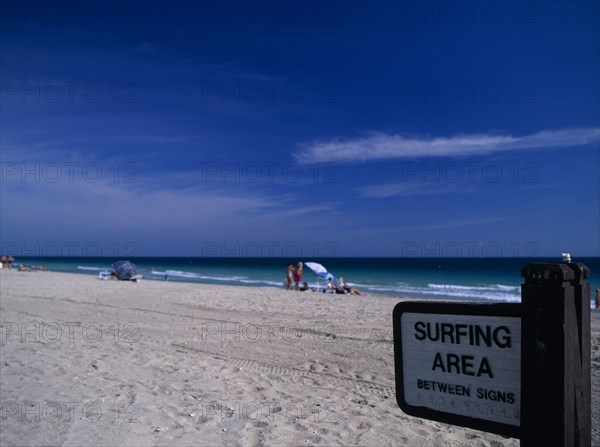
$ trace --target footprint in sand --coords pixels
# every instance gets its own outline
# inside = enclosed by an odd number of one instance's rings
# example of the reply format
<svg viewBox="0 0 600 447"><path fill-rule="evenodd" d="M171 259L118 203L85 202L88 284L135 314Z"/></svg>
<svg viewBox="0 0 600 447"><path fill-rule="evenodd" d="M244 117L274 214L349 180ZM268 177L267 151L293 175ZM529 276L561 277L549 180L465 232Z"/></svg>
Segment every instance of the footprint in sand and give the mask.
<svg viewBox="0 0 600 447"><path fill-rule="evenodd" d="M300 431L303 432L308 430L308 428L302 424L301 423L298 423L294 424L294 428L296 431Z"/></svg>
<svg viewBox="0 0 600 447"><path fill-rule="evenodd" d="M330 431L324 428L320 428L319 430L312 430L312 433L316 435L317 434L324 435L322 436L327 436L330 432Z"/></svg>
<svg viewBox="0 0 600 447"><path fill-rule="evenodd" d="M224 375L231 375L240 372L240 368L233 366L225 366L220 369L220 373L221 373Z"/></svg>
<svg viewBox="0 0 600 447"><path fill-rule="evenodd" d="M313 372L322 372L327 370L327 366L325 366L319 363L312 363L310 366L310 371Z"/></svg>
<svg viewBox="0 0 600 447"><path fill-rule="evenodd" d="M354 421L349 424L352 429L361 431L370 429L372 426L372 424L362 421Z"/></svg>

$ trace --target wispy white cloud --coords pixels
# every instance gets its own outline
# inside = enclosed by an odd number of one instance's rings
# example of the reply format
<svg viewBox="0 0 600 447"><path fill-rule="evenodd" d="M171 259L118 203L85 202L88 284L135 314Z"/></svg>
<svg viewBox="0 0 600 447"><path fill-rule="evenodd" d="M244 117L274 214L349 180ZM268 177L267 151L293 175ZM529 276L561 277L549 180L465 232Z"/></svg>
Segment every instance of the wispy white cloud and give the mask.
<svg viewBox="0 0 600 447"><path fill-rule="evenodd" d="M281 240L294 241L307 237L306 221L319 226L331 220L328 214L335 211L335 204L304 205L300 197L263 188L255 189L248 186L199 184L176 188L170 185L169 173L140 175L137 183L118 183L109 175L96 182L87 181L76 174L71 182L65 175L55 183L45 181L42 174L36 180L31 172L25 182L20 175L9 176L0 189L1 217L0 226L7 230L6 235L15 239L15 234L35 234L45 240L91 237L99 238L118 233L139 241L148 241L160 234L170 240L183 240L187 237L192 240Z"/></svg>
<svg viewBox="0 0 600 447"><path fill-rule="evenodd" d="M481 226L507 222L513 220L511 217L490 216L488 217L477 217L457 219L458 218L450 219L444 218L437 221L423 221L405 224L399 224L395 221L393 225L374 225L369 227L365 226L361 228L352 228L346 231L340 228L340 232L344 232L345 237L360 240L373 234L383 235L386 237L390 237L402 235L406 233L422 233L430 231L436 231L466 228L476 228Z"/></svg>
<svg viewBox="0 0 600 447"><path fill-rule="evenodd" d="M520 136L498 133L489 133L463 134L446 137L414 136L376 132L371 132L367 136L353 139L336 139L328 141L316 141L301 147L301 151L295 154L297 160L301 162L360 162L375 160L438 157L452 157L486 155L502 151L556 148L566 148L596 144L600 139L600 128L570 128L557 130L544 130L527 135Z"/></svg>
<svg viewBox="0 0 600 447"><path fill-rule="evenodd" d="M471 192L472 188L466 189L461 189L458 185L443 183L401 183L389 183L365 186L357 189L360 197L371 198L411 197L418 196L445 194L451 194Z"/></svg>

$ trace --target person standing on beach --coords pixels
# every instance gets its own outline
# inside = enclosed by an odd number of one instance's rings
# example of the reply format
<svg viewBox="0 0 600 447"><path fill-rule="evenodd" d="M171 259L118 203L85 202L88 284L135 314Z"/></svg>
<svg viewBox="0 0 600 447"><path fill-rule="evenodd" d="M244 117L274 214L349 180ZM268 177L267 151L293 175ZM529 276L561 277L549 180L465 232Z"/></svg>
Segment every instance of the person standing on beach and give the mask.
<svg viewBox="0 0 600 447"><path fill-rule="evenodd" d="M288 265L286 271L286 290L292 290L293 286L293 277L295 270L295 269L292 263L288 263Z"/></svg>
<svg viewBox="0 0 600 447"><path fill-rule="evenodd" d="M10 254L7 259L7 267L11 270L13 265L14 259Z"/></svg>
<svg viewBox="0 0 600 447"><path fill-rule="evenodd" d="M294 283L294 288L297 292L299 290L299 286L302 278L302 272L303 264L302 262L298 262L296 269L294 271L294 279L295 285Z"/></svg>
<svg viewBox="0 0 600 447"><path fill-rule="evenodd" d="M599 288L597 289L596 290L595 305L595 309L596 311L600 310L600 288Z"/></svg>

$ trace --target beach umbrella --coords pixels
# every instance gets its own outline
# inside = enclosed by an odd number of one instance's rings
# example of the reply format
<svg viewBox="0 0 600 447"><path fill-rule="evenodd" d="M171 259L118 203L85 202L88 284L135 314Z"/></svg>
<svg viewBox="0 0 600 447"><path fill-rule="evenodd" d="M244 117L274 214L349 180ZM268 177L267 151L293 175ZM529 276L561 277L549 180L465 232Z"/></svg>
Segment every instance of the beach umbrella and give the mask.
<svg viewBox="0 0 600 447"><path fill-rule="evenodd" d="M120 260L113 263L112 266L114 270L117 274L120 279L129 279L136 275L137 275L137 267L132 262L125 260Z"/></svg>
<svg viewBox="0 0 600 447"><path fill-rule="evenodd" d="M314 262L305 262L307 263L303 264L313 271L314 274L321 278L325 279L328 273L325 267L322 265L318 263Z"/></svg>
<svg viewBox="0 0 600 447"><path fill-rule="evenodd" d="M319 286L318 277L327 280L332 279L333 283L337 286L338 281L336 277L331 273L328 272L326 268L322 265L318 263L312 262L306 262L304 265L310 268L317 277L317 286Z"/></svg>

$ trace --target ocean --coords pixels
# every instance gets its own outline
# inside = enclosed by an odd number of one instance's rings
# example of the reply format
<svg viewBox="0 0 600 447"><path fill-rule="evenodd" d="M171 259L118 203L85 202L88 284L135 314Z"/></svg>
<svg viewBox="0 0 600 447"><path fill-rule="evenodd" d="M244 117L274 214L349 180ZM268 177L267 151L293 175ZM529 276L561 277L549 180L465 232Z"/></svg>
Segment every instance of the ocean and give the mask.
<svg viewBox="0 0 600 447"><path fill-rule="evenodd" d="M560 262L559 258L358 258L316 258L301 260L321 263L334 276L343 276L347 282L368 295L384 295L417 299L463 300L483 302L520 302L521 269L531 262ZM168 257L137 257L128 259L138 266L138 271L146 280L171 281L265 287L282 287L288 262L297 263L297 259L232 257L226 258L200 257L190 258ZM50 271L65 272L96 276L102 271L109 271L116 258L100 257L36 257L16 259L15 264L34 266L46 265ZM593 271L590 280L593 295L596 288L600 288L600 257L587 258L573 259L584 263ZM305 267L303 279L313 286L323 286L325 282Z"/></svg>

